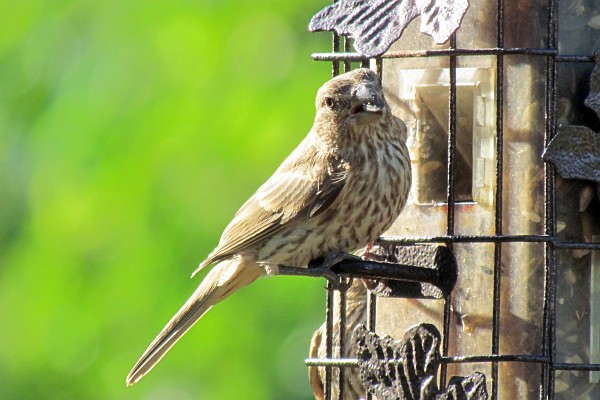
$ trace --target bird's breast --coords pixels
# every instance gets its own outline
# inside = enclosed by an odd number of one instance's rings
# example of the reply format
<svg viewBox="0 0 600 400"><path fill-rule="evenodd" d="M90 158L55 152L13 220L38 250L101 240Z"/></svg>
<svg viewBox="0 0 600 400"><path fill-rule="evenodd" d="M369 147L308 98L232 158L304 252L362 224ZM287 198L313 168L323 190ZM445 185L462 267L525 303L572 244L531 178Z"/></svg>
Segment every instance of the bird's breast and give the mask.
<svg viewBox="0 0 600 400"><path fill-rule="evenodd" d="M312 260L333 252L351 252L372 242L387 230L399 215L406 202L411 181L410 162L406 145L399 141L381 141L370 147L356 150L365 152L360 163L350 163L346 182L339 196L327 210L313 217L299 221L266 241L259 252L259 261L276 264L301 267L306 265Z"/></svg>

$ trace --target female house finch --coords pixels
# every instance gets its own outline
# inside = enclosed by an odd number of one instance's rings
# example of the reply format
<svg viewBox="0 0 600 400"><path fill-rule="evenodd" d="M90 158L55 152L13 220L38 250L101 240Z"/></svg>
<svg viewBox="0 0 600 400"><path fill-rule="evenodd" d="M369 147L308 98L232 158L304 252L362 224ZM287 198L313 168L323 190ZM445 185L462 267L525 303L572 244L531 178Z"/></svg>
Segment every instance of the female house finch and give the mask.
<svg viewBox="0 0 600 400"><path fill-rule="evenodd" d="M225 230L217 247L194 273L208 265L216 263L197 289L143 354L126 379L127 386L134 384L153 368L182 335L206 312L215 304L267 273L277 273L277 266L306 267L311 260L324 256L331 266L341 253L353 251L376 239L393 223L405 204L411 181L411 172L404 124L392 115L384 98L380 82L375 73L368 69L358 69L334 78L324 84L317 93L315 122L307 136L275 172L240 209Z"/></svg>

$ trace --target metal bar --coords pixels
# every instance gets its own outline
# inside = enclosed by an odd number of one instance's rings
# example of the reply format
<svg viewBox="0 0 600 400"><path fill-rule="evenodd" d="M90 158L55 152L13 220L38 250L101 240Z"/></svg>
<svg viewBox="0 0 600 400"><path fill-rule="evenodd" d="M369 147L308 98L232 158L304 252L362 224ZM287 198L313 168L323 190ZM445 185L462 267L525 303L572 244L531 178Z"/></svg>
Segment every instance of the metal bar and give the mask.
<svg viewBox="0 0 600 400"><path fill-rule="evenodd" d="M358 366L358 358L344 358L332 359L324 358L326 359L316 358L307 358L304 363L308 366L324 366L347 367L354 367Z"/></svg>
<svg viewBox="0 0 600 400"><path fill-rule="evenodd" d="M376 326L376 310L377 296L369 291L367 294L367 329L372 332L375 332Z"/></svg>
<svg viewBox="0 0 600 400"><path fill-rule="evenodd" d="M333 307L334 299L334 293L333 284L328 281L327 284L326 307L325 327L326 325L325 333L326 357L329 359L333 358L333 329L334 311ZM324 395L325 399L330 400L332 399L332 368L328 366L325 370L325 376Z"/></svg>
<svg viewBox="0 0 600 400"><path fill-rule="evenodd" d="M577 249L596 250L600 250L600 243L575 242L560 242L558 241L553 243L555 248L568 249Z"/></svg>
<svg viewBox="0 0 600 400"><path fill-rule="evenodd" d="M411 282L426 282L437 286L444 277L440 277L440 271L436 269L420 267L409 265L386 263L380 263L368 261L357 261L355 262L346 260L332 267L332 272L338 276L362 278L381 279L388 279ZM321 269L283 266L278 266L278 275L317 277L329 278L329 275Z"/></svg>
<svg viewBox="0 0 600 400"><path fill-rule="evenodd" d="M333 338L334 302L334 291L333 284L328 281L327 284L326 298L325 335L326 357L331 359L333 356ZM324 398L327 400L332 400L332 370L329 366L325 371ZM332 50L336 53L340 51L340 38L338 34L334 32L332 36ZM339 60L332 60L332 76L334 77L340 75L340 64Z"/></svg>
<svg viewBox="0 0 600 400"><path fill-rule="evenodd" d="M338 300L338 332L337 332L339 340L338 349L338 357L343 357L345 353L345 349L346 343L345 344L346 330L346 312L347 300L346 291L348 286L344 284L344 287L338 291L339 295ZM343 400L345 396L344 390L345 368L338 368L338 377L337 381L338 389L337 400Z"/></svg>
<svg viewBox="0 0 600 400"><path fill-rule="evenodd" d="M508 354L498 354L496 355L478 355L464 356L442 357L441 362L446 363L470 363L493 362L522 362L544 364L550 363L550 359L542 355L530 355Z"/></svg>
<svg viewBox="0 0 600 400"><path fill-rule="evenodd" d="M351 39L345 35L344 40L344 52L351 52ZM351 60L345 59L347 60L343 60L344 62L344 72L348 72L352 70Z"/></svg>
<svg viewBox="0 0 600 400"><path fill-rule="evenodd" d="M332 41L333 53L331 54L343 54L345 53L340 53L340 38L338 34L334 32L332 36ZM327 61L332 61L332 76L334 77L340 74L340 63L341 59L335 58Z"/></svg>
<svg viewBox="0 0 600 400"><path fill-rule="evenodd" d="M432 236L412 237L408 236L404 237L386 236L379 239L379 243L386 242L393 242L397 244L402 244L407 245L419 243L487 243L528 242L553 242L555 248L568 249L600 250L600 243L584 242L574 242L556 241L555 237L548 235L505 235L493 236L458 235L456 236Z"/></svg>
<svg viewBox="0 0 600 400"><path fill-rule="evenodd" d="M446 232L448 236L454 236L455 228L455 169L456 147L457 123L456 113L457 103L457 57L454 53L449 56L449 82L448 115L448 146L447 163L448 167L447 174L447 191L446 195L447 211L447 227ZM447 356L449 348L449 340L451 308L451 293L445 300L444 306L442 343L441 346L442 356ZM441 366L440 377L440 384L443 388L446 384L447 369L445 364ZM456 35L454 32L451 37L449 45L451 50L456 48ZM447 243L451 251L453 250L453 242Z"/></svg>
<svg viewBox="0 0 600 400"><path fill-rule="evenodd" d="M346 291L347 287L339 289L336 305L338 318L337 333L338 340L337 353L337 357L342 357L345 353L346 310ZM344 387L345 369L338 366L338 373L336 381L336 384L338 388L336 399L339 400L344 400ZM344 37L344 52L349 52L351 49L350 37ZM344 60L344 72L349 72L352 68L351 60ZM330 389L330 397L333 398L333 391Z"/></svg>
<svg viewBox="0 0 600 400"><path fill-rule="evenodd" d="M600 364L590 364L568 363L560 363L552 362L552 366L554 370L565 370L588 371L600 371Z"/></svg>
<svg viewBox="0 0 600 400"><path fill-rule="evenodd" d="M450 293L444 301L443 329L442 338L442 358L446 358L448 356L450 339L450 330L452 310L452 296ZM445 386L447 381L447 368L445 364L442 364L442 366L440 378L441 386Z"/></svg>
<svg viewBox="0 0 600 400"><path fill-rule="evenodd" d="M376 326L376 314L377 300L377 296L370 291L367 291L367 329L372 332L375 332ZM367 391L366 396L366 400L373 400L373 394Z"/></svg>
<svg viewBox="0 0 600 400"><path fill-rule="evenodd" d="M456 145L456 130L457 126L456 113L457 91L457 80L456 76L457 62L456 56L450 54L449 61L449 71L450 77L448 109L449 113L448 118L448 160L447 183L447 236L454 236L455 210L455 167ZM456 45L455 33L451 38L451 47Z"/></svg>
<svg viewBox="0 0 600 400"><path fill-rule="evenodd" d="M376 328L377 304L377 296L370 291L367 291L367 329L372 332L375 332ZM381 57L377 57L375 63L376 74L381 81L383 77L383 62ZM373 394L367 391L366 396L366 400L373 400ZM368 61L363 61L364 66Z"/></svg>
<svg viewBox="0 0 600 400"><path fill-rule="evenodd" d="M552 241L553 237L542 235L492 235L488 236L484 235L458 235L454 236L448 235L446 236L405 236L407 237L385 236L382 237L377 241L382 242L393 242L399 244L432 243L489 243L520 242L541 242ZM563 242L565 246L570 245L579 245L580 243ZM585 246L592 245L597 246L599 243L584 243Z"/></svg>
<svg viewBox="0 0 600 400"><path fill-rule="evenodd" d="M378 56L385 59L402 58L456 56L475 56L486 55L509 54L519 54L543 56L551 54L558 54L558 50L553 48L486 48L472 49L450 48L446 49L412 50L410 51L390 51ZM369 59L368 57L356 52L336 52L332 53L315 53L311 54L311 58L316 61L346 61L360 61ZM578 56L574 56L573 60L569 59L571 61L586 61L584 60L578 60Z"/></svg>
<svg viewBox="0 0 600 400"><path fill-rule="evenodd" d="M556 292L557 288L555 259L556 219L555 197L556 193L554 167L544 162L544 189L545 193L544 208L544 233L555 240L546 242L544 246L545 260L545 276L542 349L544 355L550 359L550 363L542 367L542 390L540 394L540 399L555 398L555 391L556 333L555 329L556 323ZM556 76L557 55L547 55L546 60L545 101L545 120L544 147L545 149L556 133L556 93L557 89ZM557 33L556 4L555 0L548 0L547 46L557 47Z"/></svg>
<svg viewBox="0 0 600 400"><path fill-rule="evenodd" d="M567 55L557 55L556 58L556 62L567 63L569 62L574 63L591 63L595 62L594 60L594 56L589 56Z"/></svg>
<svg viewBox="0 0 600 400"><path fill-rule="evenodd" d="M495 205L495 236L502 236L503 178L503 110L504 94L503 90L504 86L504 54L508 54L506 50L496 53L496 157L495 178L496 182ZM501 263L502 246L501 242L494 241L493 290L492 333L491 353L494 355L499 355L500 327L501 285ZM500 50L504 48L504 0L497 0L497 46ZM492 389L491 398L498 399L498 385L499 367L497 362L493 362L491 368Z"/></svg>
<svg viewBox="0 0 600 400"><path fill-rule="evenodd" d="M481 49L441 49L389 52L378 57L387 59L400 58L439 57L452 55L461 56L495 55L499 54L512 55L551 56L556 56L556 62L565 63L594 63L594 56L568 55L559 55L557 49L551 48L508 48L504 49L498 48L483 48ZM339 52L335 53L315 53L311 54L311 58L316 61L345 61L368 62L369 58L359 53L353 52Z"/></svg>
<svg viewBox="0 0 600 400"><path fill-rule="evenodd" d="M444 356L440 358L440 363L445 364L462 364L477 363L500 362L521 362L541 364L551 364L551 358L541 355L513 354L502 354L500 355L478 355L456 356ZM308 366L356 367L360 365L357 358L341 358L335 359L307 358L304 363ZM556 364L563 366L559 369L566 369L573 370L578 369L579 366L583 366L582 370L600 370L600 364L578 364L564 363L562 364ZM400 361L396 359L389 359L389 364L396 364Z"/></svg>

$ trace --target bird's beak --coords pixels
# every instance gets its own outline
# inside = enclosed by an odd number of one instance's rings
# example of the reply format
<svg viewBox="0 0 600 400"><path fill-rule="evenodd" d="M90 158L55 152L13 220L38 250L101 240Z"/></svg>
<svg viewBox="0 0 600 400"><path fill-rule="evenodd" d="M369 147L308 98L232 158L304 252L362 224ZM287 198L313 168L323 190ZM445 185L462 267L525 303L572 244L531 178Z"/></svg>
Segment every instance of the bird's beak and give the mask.
<svg viewBox="0 0 600 400"><path fill-rule="evenodd" d="M361 83L357 88L353 96L352 105L350 112L350 114L355 116L358 125L364 125L375 121L382 115L385 109L385 102L379 90L372 85L367 83Z"/></svg>

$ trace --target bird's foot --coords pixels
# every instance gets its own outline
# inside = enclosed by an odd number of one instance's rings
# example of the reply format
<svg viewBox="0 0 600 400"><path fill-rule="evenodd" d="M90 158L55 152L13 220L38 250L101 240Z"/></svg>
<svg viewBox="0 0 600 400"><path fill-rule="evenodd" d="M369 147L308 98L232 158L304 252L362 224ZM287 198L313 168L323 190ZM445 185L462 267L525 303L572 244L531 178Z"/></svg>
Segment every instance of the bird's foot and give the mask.
<svg viewBox="0 0 600 400"><path fill-rule="evenodd" d="M359 257L365 260L379 262L385 262L387 258L383 255L374 253L373 250L375 246L374 242L371 242L360 251L357 254Z"/></svg>
<svg viewBox="0 0 600 400"><path fill-rule="evenodd" d="M309 263L309 268L319 272L319 274L325 278L330 284L330 288L337 290L346 290L351 284L351 280L346 279L332 270L332 267L348 259L356 259L357 257L348 253L338 252L328 254L324 257L314 260Z"/></svg>
<svg viewBox="0 0 600 400"><path fill-rule="evenodd" d="M372 242L360 250L355 253L356 256L364 260L370 261L381 262L386 262L386 257L372 252L375 247L375 243ZM379 279L360 278L366 288L369 290L375 289L379 283Z"/></svg>

